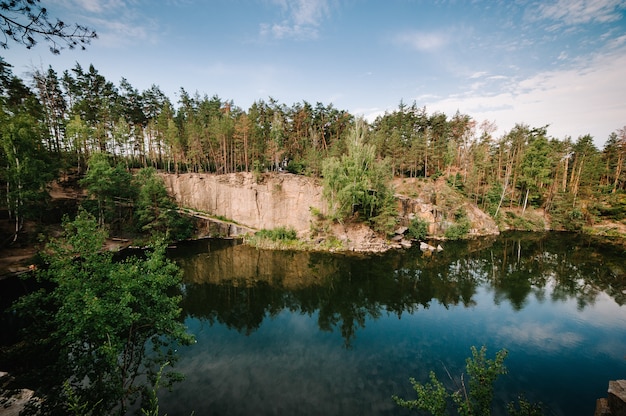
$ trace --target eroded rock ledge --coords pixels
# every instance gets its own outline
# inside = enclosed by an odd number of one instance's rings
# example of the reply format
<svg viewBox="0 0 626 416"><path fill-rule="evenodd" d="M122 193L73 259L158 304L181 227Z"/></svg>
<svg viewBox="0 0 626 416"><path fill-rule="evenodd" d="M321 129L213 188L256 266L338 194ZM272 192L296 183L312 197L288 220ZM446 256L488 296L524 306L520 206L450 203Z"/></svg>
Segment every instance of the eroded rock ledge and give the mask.
<svg viewBox="0 0 626 416"><path fill-rule="evenodd" d="M626 380L614 380L609 382L608 393L608 398L603 398L597 400L594 416L626 416Z"/></svg>
<svg viewBox="0 0 626 416"><path fill-rule="evenodd" d="M186 174L162 174L169 193L173 196L179 206L208 214L212 216L226 218L248 229L272 229L283 226L295 229L300 238L314 237L312 234L320 217L328 214L328 206L323 197L322 185L318 179L285 173L268 173L264 174L238 173L224 175L188 173ZM461 208L471 223L470 237L499 234L498 227L490 217L474 205L463 199L441 181L420 181L416 179L403 179L396 197L398 208L398 225L406 227L413 218L421 218L429 224L429 234L433 237L442 237L457 211ZM337 239L343 242L346 249L352 251L383 251L406 246L397 242L389 241L360 226L348 227L342 226L331 229Z"/></svg>

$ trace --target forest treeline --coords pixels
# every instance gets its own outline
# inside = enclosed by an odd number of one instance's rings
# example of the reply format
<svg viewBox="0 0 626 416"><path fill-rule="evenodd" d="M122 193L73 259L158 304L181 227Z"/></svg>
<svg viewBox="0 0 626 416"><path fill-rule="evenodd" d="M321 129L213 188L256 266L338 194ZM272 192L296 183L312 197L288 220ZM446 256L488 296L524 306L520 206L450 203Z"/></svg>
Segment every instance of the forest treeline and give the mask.
<svg viewBox="0 0 626 416"><path fill-rule="evenodd" d="M217 96L191 94L181 88L176 102L172 102L156 84L141 92L123 78L115 85L92 66L84 68L79 64L59 75L53 68L33 70L26 80L15 76L8 63L0 60L1 134L0 161L6 168L1 175L3 198L10 210L24 209L45 200L46 185L61 172L72 168L83 175L94 154L106 154L113 166L120 165L127 169L151 167L171 173L206 172L221 174L237 172L286 170L296 174L322 176L324 159L339 158L349 151L350 133L355 128L357 117L330 104L301 102L288 106L272 98L258 100L245 110ZM624 167L626 152L626 127L618 128L607 138L602 149L597 149L591 136L556 138L549 136L548 126L517 125L503 135L495 136L496 124L489 122L480 122L465 114L429 113L425 107L400 102L397 108L364 125L363 144L372 147L376 161L385 161L394 176L434 178L444 176L452 186L496 218L504 207L526 209L531 206L544 208L557 219L557 227L577 229L602 217L622 219L626 211L626 175Z"/></svg>

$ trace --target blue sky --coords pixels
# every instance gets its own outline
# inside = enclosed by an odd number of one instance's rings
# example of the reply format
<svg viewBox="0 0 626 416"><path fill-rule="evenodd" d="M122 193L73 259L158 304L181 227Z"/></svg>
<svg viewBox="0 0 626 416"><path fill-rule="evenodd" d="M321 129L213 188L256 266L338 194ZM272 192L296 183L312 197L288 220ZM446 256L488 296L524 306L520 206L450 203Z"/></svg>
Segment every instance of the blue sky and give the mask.
<svg viewBox="0 0 626 416"><path fill-rule="evenodd" d="M591 134L600 148L610 133L626 125L626 0L293 0L43 0L51 15L92 26L99 36L86 51L66 50L54 57L43 43L30 50L14 45L0 53L21 77L34 68L53 67L59 74L79 63L85 68L90 64L116 85L123 76L140 92L155 83L176 103L181 86L188 92L219 96L246 110L254 101L271 97L289 106L297 102L322 103L373 120L376 116L398 108L399 101L425 107L430 114L438 110L451 116L458 110L479 121L496 122L498 137L520 122L535 127L550 125L547 133L559 139Z"/></svg>

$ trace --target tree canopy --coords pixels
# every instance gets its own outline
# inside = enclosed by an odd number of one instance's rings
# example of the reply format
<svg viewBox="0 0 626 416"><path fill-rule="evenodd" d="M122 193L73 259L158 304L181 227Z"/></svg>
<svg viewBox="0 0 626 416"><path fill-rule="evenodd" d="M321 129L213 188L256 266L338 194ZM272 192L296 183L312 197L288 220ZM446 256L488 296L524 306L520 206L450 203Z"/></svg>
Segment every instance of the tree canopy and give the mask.
<svg viewBox="0 0 626 416"><path fill-rule="evenodd" d="M92 415L125 414L128 408L144 391L143 377L147 376L148 384L155 383L165 363L173 364L176 358L174 347L179 344L189 344L192 338L178 319L180 298L167 294L180 283L180 273L176 265L165 258L165 247L162 243L149 250L145 258L131 257L121 261L114 261L112 253L102 249L106 233L98 226L94 217L83 211L72 221L65 221L63 238L51 240L44 252L46 267L37 271L37 278L48 284L49 290L41 290L20 298L15 308L28 324L27 330L37 354L53 358L55 373L53 379L59 382L51 387L47 406L62 407L72 403L82 406ZM168 370L164 375L166 380L175 381L180 376ZM65 392L58 391L65 383Z"/></svg>
<svg viewBox="0 0 626 416"><path fill-rule="evenodd" d="M351 193L353 201L336 199L342 186L327 194L342 216L356 209L362 218L385 230L390 205L384 201L393 193L381 192L381 184L393 177L447 178L453 187L485 211L498 218L506 211L541 208L553 216L556 227L577 230L606 214L615 219L626 217L626 175L622 127L609 136L604 149L598 149L592 136L554 138L549 133L549 126L531 126L521 123L496 137L494 122L476 120L466 114L429 113L425 107L400 102L398 108L366 122L330 104L302 102L286 105L271 97L255 101L248 109L238 107L232 100L180 90L178 101L172 102L156 84L141 92L123 77L117 84L107 79L92 65L84 67L79 64L60 73L51 67L34 71L30 80L22 80L12 75L9 64L0 62L0 86L3 126L0 162L9 169L0 173L2 200L9 201L8 209L24 218L37 212L36 200L45 200L46 187L28 178L28 172L58 172L71 170L84 177L95 207L87 207L104 225L118 224L122 216L147 230L168 230L175 220L165 218L174 211L160 209L153 201L167 205L152 181L141 182L153 188L149 196L119 185L128 181L124 174L143 167L174 173L195 172L219 173L283 171L335 180L341 169L360 180L349 182L361 190ZM125 215L120 208L122 199L137 206L141 212ZM361 141L354 145L354 130L360 122ZM34 192L17 192L28 187ZM24 146L13 146L18 140Z"/></svg>

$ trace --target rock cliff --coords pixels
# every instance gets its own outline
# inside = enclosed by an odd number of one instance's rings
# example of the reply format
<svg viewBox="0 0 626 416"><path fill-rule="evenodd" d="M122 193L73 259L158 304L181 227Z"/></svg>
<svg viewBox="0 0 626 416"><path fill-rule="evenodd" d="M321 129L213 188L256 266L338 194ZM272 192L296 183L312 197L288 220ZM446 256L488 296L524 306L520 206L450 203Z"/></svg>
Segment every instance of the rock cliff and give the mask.
<svg viewBox="0 0 626 416"><path fill-rule="evenodd" d="M300 237L308 234L311 224L314 219L311 208L322 214L327 213L327 206L322 196L322 188L317 180L287 173L255 175L251 173L239 173L224 175L202 174L164 174L163 178L168 190L179 206L205 212L211 215L224 217L251 228L260 229L271 229L281 226L294 228Z"/></svg>
<svg viewBox="0 0 626 416"><path fill-rule="evenodd" d="M286 173L257 175L250 173L239 173L223 175L189 173L191 174L162 174L166 187L179 206L203 212L213 216L226 218L246 227L254 229L271 229L282 226L295 228L300 238L313 237L312 230L316 230L320 216L328 214L328 207L323 197L321 183L317 179ZM442 237L449 226L453 224L456 213L461 209L471 224L469 235L474 236L498 234L498 226L490 217L441 180L399 179L394 184L398 206L398 224L407 226L413 218L419 217L429 224L429 236ZM330 232L343 243L344 248L353 251L382 251L397 246L377 236L368 228L358 224L345 224L331 227Z"/></svg>

